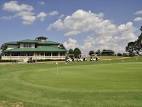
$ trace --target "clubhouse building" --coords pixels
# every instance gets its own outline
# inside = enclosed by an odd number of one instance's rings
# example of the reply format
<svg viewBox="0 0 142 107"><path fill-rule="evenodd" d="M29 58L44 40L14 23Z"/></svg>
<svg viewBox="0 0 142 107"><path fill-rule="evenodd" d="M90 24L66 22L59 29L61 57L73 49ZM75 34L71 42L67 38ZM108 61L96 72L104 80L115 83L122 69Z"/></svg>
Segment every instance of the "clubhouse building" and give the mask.
<svg viewBox="0 0 142 107"><path fill-rule="evenodd" d="M8 42L3 44L3 48L4 46L5 48L2 53L2 60L15 60L20 61L29 60L27 59L32 58L34 60L65 60L66 52L66 50L64 46L63 45L63 44L57 42L51 41L49 41L46 37L40 36L42 37L38 37L34 40L27 39L25 40L18 41L12 42Z"/></svg>

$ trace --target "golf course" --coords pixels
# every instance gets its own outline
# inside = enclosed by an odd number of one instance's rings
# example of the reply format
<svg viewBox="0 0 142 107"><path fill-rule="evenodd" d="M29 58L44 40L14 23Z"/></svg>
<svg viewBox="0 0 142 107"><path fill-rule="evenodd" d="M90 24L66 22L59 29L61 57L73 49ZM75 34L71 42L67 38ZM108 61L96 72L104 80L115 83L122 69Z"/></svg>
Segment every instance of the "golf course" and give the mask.
<svg viewBox="0 0 142 107"><path fill-rule="evenodd" d="M11 107L10 104L18 102L22 103L24 107L142 107L142 58L138 57L138 58L119 59L115 59L95 62L73 62L66 64L63 62L56 63L56 62L45 63L27 64L1 64L0 67L0 107Z"/></svg>

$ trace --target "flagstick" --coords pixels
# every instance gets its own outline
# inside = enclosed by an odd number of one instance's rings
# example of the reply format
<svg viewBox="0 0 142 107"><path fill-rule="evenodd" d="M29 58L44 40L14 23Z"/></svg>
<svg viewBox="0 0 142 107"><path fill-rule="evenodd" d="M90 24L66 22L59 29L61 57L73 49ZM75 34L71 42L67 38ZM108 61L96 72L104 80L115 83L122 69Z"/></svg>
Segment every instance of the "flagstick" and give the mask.
<svg viewBox="0 0 142 107"><path fill-rule="evenodd" d="M57 71L57 73L59 73L58 70L58 62L56 62L57 67L56 65Z"/></svg>

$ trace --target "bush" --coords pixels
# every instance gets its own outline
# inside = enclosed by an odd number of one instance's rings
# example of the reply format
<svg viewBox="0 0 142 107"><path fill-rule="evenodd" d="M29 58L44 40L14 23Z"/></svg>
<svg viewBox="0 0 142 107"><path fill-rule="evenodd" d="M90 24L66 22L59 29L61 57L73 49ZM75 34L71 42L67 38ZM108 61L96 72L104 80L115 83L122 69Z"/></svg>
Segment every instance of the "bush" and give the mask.
<svg viewBox="0 0 142 107"><path fill-rule="evenodd" d="M117 56L123 56L123 54L121 53L117 53Z"/></svg>

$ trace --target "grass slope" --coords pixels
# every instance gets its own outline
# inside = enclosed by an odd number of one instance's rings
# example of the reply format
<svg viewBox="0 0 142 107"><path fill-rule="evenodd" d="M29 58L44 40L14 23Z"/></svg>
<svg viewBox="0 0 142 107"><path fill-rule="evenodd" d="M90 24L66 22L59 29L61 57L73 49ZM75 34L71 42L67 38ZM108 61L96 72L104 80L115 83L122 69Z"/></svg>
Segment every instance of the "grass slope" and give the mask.
<svg viewBox="0 0 142 107"><path fill-rule="evenodd" d="M59 66L58 72L55 64L22 64L4 65L0 65L0 102L5 101L10 102L23 102L25 107L141 107L142 105L142 76L142 64L141 59L135 58L129 58L131 59L119 60L107 61L96 63L84 62L86 63L77 63L65 64L61 63Z"/></svg>

